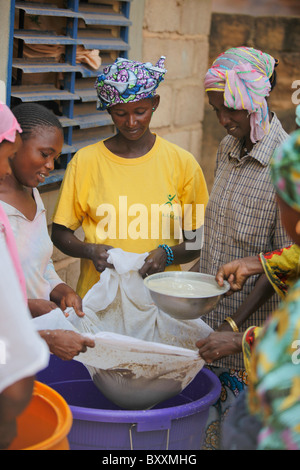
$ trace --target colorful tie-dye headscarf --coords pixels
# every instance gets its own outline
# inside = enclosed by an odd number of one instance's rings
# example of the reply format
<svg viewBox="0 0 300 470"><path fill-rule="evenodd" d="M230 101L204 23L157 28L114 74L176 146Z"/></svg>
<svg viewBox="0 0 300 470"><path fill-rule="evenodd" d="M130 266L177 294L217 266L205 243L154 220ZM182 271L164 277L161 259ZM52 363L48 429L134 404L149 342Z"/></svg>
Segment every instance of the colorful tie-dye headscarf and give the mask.
<svg viewBox="0 0 300 470"><path fill-rule="evenodd" d="M138 101L142 99L154 97L156 88L164 78L166 71L164 67L165 56L162 56L154 67L150 62L143 63L122 58L118 58L115 62L104 69L103 73L97 79L95 86L97 91L98 99L97 108L103 110L119 103L125 103Z"/></svg>
<svg viewBox="0 0 300 470"><path fill-rule="evenodd" d="M230 108L239 110L246 109L250 115L251 134L250 139L254 143L262 139L269 131L269 119L267 102L265 98L268 96L271 89L270 79L273 74L276 61L273 57L268 54L252 48L244 47L230 48L225 52L218 56L205 76L205 91L224 91L224 105Z"/></svg>
<svg viewBox="0 0 300 470"><path fill-rule="evenodd" d="M281 198L291 207L300 212L300 129L299 129L291 134L275 152L271 162L271 177L276 191Z"/></svg>

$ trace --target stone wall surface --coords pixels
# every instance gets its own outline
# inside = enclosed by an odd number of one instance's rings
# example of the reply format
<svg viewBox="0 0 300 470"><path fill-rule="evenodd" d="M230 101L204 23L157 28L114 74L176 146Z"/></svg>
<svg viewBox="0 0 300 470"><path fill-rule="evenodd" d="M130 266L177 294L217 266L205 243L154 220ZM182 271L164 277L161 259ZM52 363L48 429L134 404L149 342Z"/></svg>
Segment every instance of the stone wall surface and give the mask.
<svg viewBox="0 0 300 470"><path fill-rule="evenodd" d="M167 72L165 80L160 86L158 92L161 97L160 106L152 121L152 129L160 135L192 152L196 159L201 163L202 123L204 116L204 101L203 78L208 64L210 20L211 16L210 0L164 0L163 9L161 0L146 0L145 7L143 37L143 60L152 62L156 62L161 55L165 55Z"/></svg>

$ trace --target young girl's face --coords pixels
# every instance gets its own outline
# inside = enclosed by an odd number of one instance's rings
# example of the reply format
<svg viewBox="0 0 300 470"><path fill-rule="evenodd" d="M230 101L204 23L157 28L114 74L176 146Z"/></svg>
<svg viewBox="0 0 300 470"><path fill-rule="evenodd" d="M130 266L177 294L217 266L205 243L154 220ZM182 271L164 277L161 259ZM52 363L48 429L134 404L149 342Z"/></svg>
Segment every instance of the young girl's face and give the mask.
<svg viewBox="0 0 300 470"><path fill-rule="evenodd" d="M23 143L21 147L18 151L11 165L12 166L13 174L17 181L27 187L36 187L39 183L43 183L53 169L55 160L60 156L63 144L63 134L61 130L55 127L38 127L34 131Z"/></svg>
<svg viewBox="0 0 300 470"><path fill-rule="evenodd" d="M0 183L9 173L10 175L12 171L10 162L14 157L16 153L20 148L22 144L22 141L20 136L17 132L15 142L13 142L5 141L0 144Z"/></svg>

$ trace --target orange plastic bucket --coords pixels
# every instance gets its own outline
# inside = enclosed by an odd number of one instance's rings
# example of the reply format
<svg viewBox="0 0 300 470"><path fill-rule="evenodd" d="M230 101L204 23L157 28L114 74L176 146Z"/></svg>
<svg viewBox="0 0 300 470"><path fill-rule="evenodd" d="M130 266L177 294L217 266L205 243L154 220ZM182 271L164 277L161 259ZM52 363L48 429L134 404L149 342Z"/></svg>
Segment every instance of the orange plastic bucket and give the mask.
<svg viewBox="0 0 300 470"><path fill-rule="evenodd" d="M18 430L18 435L7 450L69 450L69 444L67 436L71 428L73 420L71 411L63 397L54 390L48 386L39 382L35 382L32 398L28 406L22 414L17 418Z"/></svg>

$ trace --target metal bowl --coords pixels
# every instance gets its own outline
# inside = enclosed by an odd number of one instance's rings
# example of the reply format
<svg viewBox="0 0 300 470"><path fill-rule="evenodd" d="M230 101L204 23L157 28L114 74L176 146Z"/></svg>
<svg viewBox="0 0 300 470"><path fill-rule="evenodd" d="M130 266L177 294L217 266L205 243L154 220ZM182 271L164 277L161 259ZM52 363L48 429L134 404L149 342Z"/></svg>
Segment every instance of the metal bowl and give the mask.
<svg viewBox="0 0 300 470"><path fill-rule="evenodd" d="M213 310L218 304L223 296L230 288L229 282L224 281L224 286L220 287L215 280L215 276L201 273L185 271L170 271L151 275L144 279L144 284L147 287L154 302L159 309L178 320L190 320L199 318ZM166 280L167 277L174 288L177 282L180 287L185 285L189 287L189 281L201 281L202 285L201 290L192 292L187 295L180 293L180 288L177 293L167 293L159 292L159 280ZM212 285L214 292L209 292ZM207 290L205 293L205 285L207 285ZM151 285L155 280L155 286Z"/></svg>

